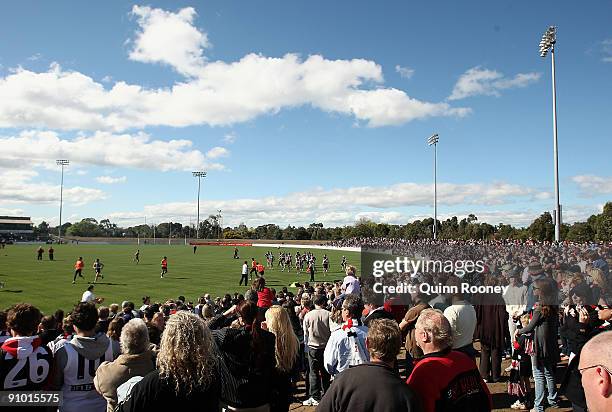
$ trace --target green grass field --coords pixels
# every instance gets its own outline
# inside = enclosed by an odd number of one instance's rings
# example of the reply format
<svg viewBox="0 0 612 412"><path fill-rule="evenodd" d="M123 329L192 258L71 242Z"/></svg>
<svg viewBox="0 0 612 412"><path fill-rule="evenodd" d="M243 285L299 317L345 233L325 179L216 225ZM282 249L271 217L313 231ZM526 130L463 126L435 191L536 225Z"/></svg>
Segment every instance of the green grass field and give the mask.
<svg viewBox="0 0 612 412"><path fill-rule="evenodd" d="M36 305L45 313L51 313L60 308L68 311L79 301L88 284L94 280L92 265L96 257L105 265L103 272L104 278L97 283L94 292L96 296L105 298L104 305L130 300L139 306L143 295L149 295L155 301L175 299L182 294L187 300L196 302L198 297L209 292L213 297L236 292L244 293L248 288L238 285L242 263L252 257L265 263L264 255L268 249L260 247L239 247L241 260L233 260L233 246L199 246L196 255L191 246L143 245L101 245L81 244L76 245L54 245L55 261L49 261L47 253L48 245L43 245L45 252L43 261L36 260L37 245L10 245L0 252L0 281L5 285L0 290L0 310L19 302L28 302ZM359 268L359 253L342 251L311 249L317 258L316 281L330 281L343 278L340 265L342 255L347 256L348 262ZM268 285L278 290L296 281L301 282L309 279L309 275L283 272L276 268L278 249L274 249L275 270L266 270L265 276ZM71 284L74 271L73 266L79 256L84 257L85 267L83 273L85 279L78 278L75 285ZM325 252L330 258L330 274L324 277L321 266L322 257ZM168 274L160 280L160 261L164 255L168 257ZM140 264L133 263L133 253L140 248ZM285 249L293 254L299 249ZM300 252L309 250L304 248Z"/></svg>

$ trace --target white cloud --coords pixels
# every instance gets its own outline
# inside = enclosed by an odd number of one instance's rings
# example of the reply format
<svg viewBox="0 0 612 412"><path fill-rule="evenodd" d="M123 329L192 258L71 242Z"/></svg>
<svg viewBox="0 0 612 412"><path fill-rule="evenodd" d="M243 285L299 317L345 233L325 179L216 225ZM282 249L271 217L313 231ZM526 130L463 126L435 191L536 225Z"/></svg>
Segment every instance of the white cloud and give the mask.
<svg viewBox="0 0 612 412"><path fill-rule="evenodd" d="M100 182L98 183L109 184L124 183L128 180L126 176L117 177L107 176L98 176L100 177L96 177L96 181Z"/></svg>
<svg viewBox="0 0 612 412"><path fill-rule="evenodd" d="M103 84L108 78L99 83L84 73L62 69L56 62L44 73L18 68L0 79L0 127L41 127L65 130L122 130L152 126L233 125L288 108L311 106L326 112L344 114L373 127L395 125L435 116L466 116L470 109L452 107L446 102L427 102L412 97L402 90L385 87L381 67L373 61L363 59L331 60L319 55L311 55L304 59L292 53L277 58L251 53L234 62L217 61L209 62L203 58L203 49L209 44L206 35L193 26L194 11L190 7L174 13L135 5L133 12L138 18L139 28L130 58L146 62L163 62L189 77L166 88L149 89L140 85L117 81L109 89Z"/></svg>
<svg viewBox="0 0 612 412"><path fill-rule="evenodd" d="M35 54L28 57L27 60L32 61L36 61L41 59L42 58L42 54L38 53L35 53Z"/></svg>
<svg viewBox="0 0 612 412"><path fill-rule="evenodd" d="M175 13L143 6L134 5L132 11L132 15L137 16L140 29L136 36L129 58L133 60L148 63L160 63L170 65L178 72L187 76L198 76L204 64L203 49L209 46L207 35L193 26L193 21L197 14L192 7L184 8Z"/></svg>
<svg viewBox="0 0 612 412"><path fill-rule="evenodd" d="M23 216L25 212L24 211L23 209L13 208L12 209L6 208L0 208L0 215L7 216Z"/></svg>
<svg viewBox="0 0 612 412"><path fill-rule="evenodd" d="M477 95L485 95L500 96L500 91L505 89L525 87L541 78L541 73L520 73L511 78L504 77L502 73L492 70L484 69L478 66L468 70L460 76L448 100L456 100Z"/></svg>
<svg viewBox="0 0 612 412"><path fill-rule="evenodd" d="M603 194L612 194L612 177L604 177L592 175L579 175L572 177L572 181L577 184L581 191L581 195L587 197L592 197L597 196Z"/></svg>
<svg viewBox="0 0 612 412"><path fill-rule="evenodd" d="M230 144L232 144L236 141L237 137L236 133L235 132L232 132L225 134L223 138L223 142Z"/></svg>
<svg viewBox="0 0 612 412"><path fill-rule="evenodd" d="M20 170L4 170L0 169L0 197L5 203L28 204L39 204L59 202L60 192L60 185L55 183L38 182L34 183L33 180L38 176L37 172L30 170L26 171ZM76 205L82 205L100 200L105 199L106 195L102 190L82 187L70 187L65 185L63 191L63 196L64 202L70 203Z"/></svg>
<svg viewBox="0 0 612 412"><path fill-rule="evenodd" d="M407 67L403 67L399 65L395 65L395 71L403 78L409 79L414 75L415 71L414 69Z"/></svg>
<svg viewBox="0 0 612 412"><path fill-rule="evenodd" d="M113 77L109 75L104 76L101 80L102 82L107 83L111 83L113 81Z"/></svg>
<svg viewBox="0 0 612 412"><path fill-rule="evenodd" d="M217 147L214 147L208 151L207 150L206 157L209 159L216 159L222 157L226 157L230 154L229 150L223 147L215 146Z"/></svg>
<svg viewBox="0 0 612 412"><path fill-rule="evenodd" d="M159 170L163 171L176 170L208 169L219 170L224 168L222 164L213 161L200 151L192 148L192 142L188 140L173 140L165 141L151 139L147 133L127 134L114 134L106 132L97 132L87 136L83 135L72 139L62 138L57 132L29 130L23 131L17 136L0 136L0 167L15 168L22 164L24 159L35 165L50 165L55 168L55 159L62 158L68 158L72 162L83 165L109 166Z"/></svg>
<svg viewBox="0 0 612 412"><path fill-rule="evenodd" d="M355 187L330 189L314 188L308 191L292 193L282 196L274 196L225 200L203 200L200 204L201 216L208 216L221 208L226 224L237 224L242 221L250 225L257 225L266 223L289 224L306 224L314 222L322 222L326 225L337 224L350 224L363 217L381 222L400 223L408 220L409 216L394 209L412 206L426 207L430 205L433 195L432 184L401 183L396 185L375 187ZM519 200L530 201L539 199L545 193L532 188L503 183L454 184L442 183L438 185L438 201L440 206L453 205L497 205L510 204ZM112 219L135 219L146 215L150 221L164 222L169 220L187 222L195 213L195 202L173 202L146 206L142 212L117 212L107 216Z"/></svg>

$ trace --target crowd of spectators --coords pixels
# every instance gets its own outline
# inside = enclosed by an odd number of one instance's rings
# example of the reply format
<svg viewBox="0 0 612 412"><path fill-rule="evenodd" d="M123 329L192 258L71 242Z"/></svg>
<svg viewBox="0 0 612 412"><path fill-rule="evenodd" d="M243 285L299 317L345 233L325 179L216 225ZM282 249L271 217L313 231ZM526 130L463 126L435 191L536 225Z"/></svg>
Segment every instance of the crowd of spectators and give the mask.
<svg viewBox="0 0 612 412"><path fill-rule="evenodd" d="M286 411L297 401L322 411L491 411L492 401L487 384L504 380L501 359L510 356L508 392L518 398L511 408L540 410L557 404L562 392L576 411L612 411L612 343L610 297L610 244L566 244L495 242L416 242L366 239L352 241L352 245L366 246L435 259L484 258L487 271L459 276L452 273L421 273L415 277L403 273L412 284L432 283L453 286L468 278L472 283L509 286L505 294L411 293L404 299L386 295L383 302L373 299L353 266L347 266L345 278L336 282L308 283L278 290L268 287L263 277L257 277L248 291L213 298L205 293L194 302L182 297L157 303L145 296L140 307L129 301L104 306L89 294L66 315L61 310L45 316L32 304L17 304L0 313L0 380L3 391L57 389L64 395L60 411L155 411L159 410ZM561 360L569 362L562 381L556 381L556 368ZM307 397L296 400L296 387L303 379Z"/></svg>

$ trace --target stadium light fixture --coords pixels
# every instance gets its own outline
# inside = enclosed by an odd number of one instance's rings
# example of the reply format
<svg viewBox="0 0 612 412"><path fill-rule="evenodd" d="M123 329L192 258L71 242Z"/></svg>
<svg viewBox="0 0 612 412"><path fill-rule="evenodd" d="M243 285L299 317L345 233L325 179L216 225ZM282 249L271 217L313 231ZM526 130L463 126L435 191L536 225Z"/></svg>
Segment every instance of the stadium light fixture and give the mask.
<svg viewBox="0 0 612 412"><path fill-rule="evenodd" d="M558 149L557 126L556 103L556 88L555 65L556 26L549 26L545 33L544 33L540 42L540 57L545 58L550 50L551 58L552 82L553 125L553 156L554 178L555 202L554 225L555 223L555 241L560 242L560 230L562 221L559 188L558 163Z"/></svg>
<svg viewBox="0 0 612 412"><path fill-rule="evenodd" d="M437 133L432 135L432 136L428 138L427 142L429 146L434 146L434 214L433 235L433 239L436 240L437 238L437 145L439 140L439 136Z"/></svg>
<svg viewBox="0 0 612 412"><path fill-rule="evenodd" d="M65 159L58 159L57 161L56 159L56 164L61 167L61 174L60 197L60 201L59 218L58 241L59 244L61 244L62 216L63 200L63 182L64 166L68 166L69 164L69 160Z"/></svg>
<svg viewBox="0 0 612 412"><path fill-rule="evenodd" d="M198 185L197 206L197 220L196 239L199 239L200 221L200 194L201 178L206 177L207 173L208 172L202 171L193 171L192 174L193 176L198 178Z"/></svg>

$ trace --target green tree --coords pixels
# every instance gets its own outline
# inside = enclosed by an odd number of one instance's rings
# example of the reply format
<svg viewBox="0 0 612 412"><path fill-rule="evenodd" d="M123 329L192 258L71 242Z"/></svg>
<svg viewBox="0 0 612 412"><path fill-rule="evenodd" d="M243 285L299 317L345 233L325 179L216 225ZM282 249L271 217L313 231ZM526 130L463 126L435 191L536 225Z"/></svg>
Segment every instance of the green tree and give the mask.
<svg viewBox="0 0 612 412"><path fill-rule="evenodd" d="M589 224L585 222L577 222L571 225L565 238L566 239L571 241L580 242L584 242L593 240L595 234L593 230Z"/></svg>
<svg viewBox="0 0 612 412"><path fill-rule="evenodd" d="M535 240L542 241L550 241L554 240L554 236L555 230L553 220L551 215L549 212L545 212L534 220L529 227L528 230L529 237Z"/></svg>
<svg viewBox="0 0 612 412"><path fill-rule="evenodd" d="M74 224L67 229L65 233L70 236L91 237L100 236L102 232L101 232L100 228L96 219L92 218L85 218L79 222Z"/></svg>
<svg viewBox="0 0 612 412"><path fill-rule="evenodd" d="M597 217L595 224L596 240L601 241L612 241L612 202L607 202L604 206L602 213Z"/></svg>

